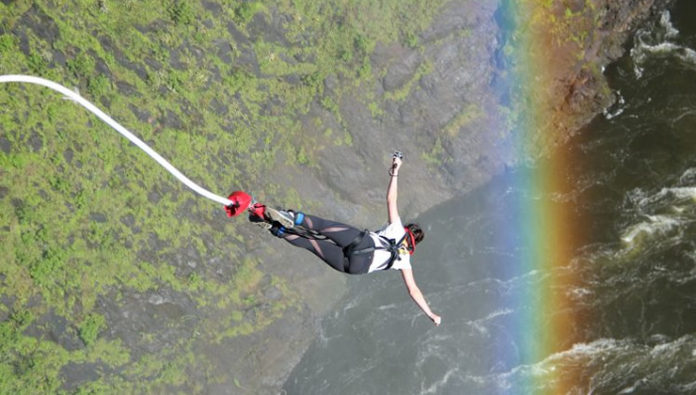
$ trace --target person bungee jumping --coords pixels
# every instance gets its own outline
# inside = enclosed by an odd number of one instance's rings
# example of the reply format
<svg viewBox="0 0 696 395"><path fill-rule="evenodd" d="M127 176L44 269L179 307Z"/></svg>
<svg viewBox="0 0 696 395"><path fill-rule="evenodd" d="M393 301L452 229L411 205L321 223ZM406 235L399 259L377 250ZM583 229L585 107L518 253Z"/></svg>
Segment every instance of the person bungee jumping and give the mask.
<svg viewBox="0 0 696 395"><path fill-rule="evenodd" d="M391 167L389 171L390 179L387 190L388 226L376 232L364 230L342 223L295 211L282 211L257 203L250 207L249 220L269 230L275 236L283 239L293 245L308 250L338 271L350 274L363 274L392 269L401 271L402 277L410 296L421 309L437 326L441 324L441 317L433 313L415 281L410 258L415 251L416 245L424 239L424 233L418 224L410 224L403 226L397 208L397 181L403 155L397 151L393 157Z"/></svg>
<svg viewBox="0 0 696 395"><path fill-rule="evenodd" d="M432 312L415 281L410 260L416 246L424 238L424 233L416 223L403 227L397 208L397 176L402 163L402 156L400 152L395 153L389 173L391 177L387 192L388 226L377 232L363 231L351 226L298 212L277 210L255 202L251 195L243 191L235 191L226 198L217 195L193 182L140 139L77 93L58 83L38 77L23 75L0 75L0 83L16 82L40 85L59 92L88 110L145 152L166 170L184 184L203 197L223 204L228 217L235 217L248 210L250 220L263 225L275 235L296 246L309 250L338 271L351 274L361 274L384 270L394 269L401 270L403 279L410 295L427 316L438 326L441 322L441 317Z"/></svg>

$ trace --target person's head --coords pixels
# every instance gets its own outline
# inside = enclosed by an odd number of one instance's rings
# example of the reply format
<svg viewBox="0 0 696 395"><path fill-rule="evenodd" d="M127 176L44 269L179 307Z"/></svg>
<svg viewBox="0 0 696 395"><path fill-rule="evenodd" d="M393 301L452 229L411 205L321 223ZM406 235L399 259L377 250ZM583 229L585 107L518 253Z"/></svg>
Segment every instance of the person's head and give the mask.
<svg viewBox="0 0 696 395"><path fill-rule="evenodd" d="M408 245L409 249L411 253L415 251L415 246L423 240L425 233L418 224L412 223L405 226L407 233L408 234L406 238Z"/></svg>

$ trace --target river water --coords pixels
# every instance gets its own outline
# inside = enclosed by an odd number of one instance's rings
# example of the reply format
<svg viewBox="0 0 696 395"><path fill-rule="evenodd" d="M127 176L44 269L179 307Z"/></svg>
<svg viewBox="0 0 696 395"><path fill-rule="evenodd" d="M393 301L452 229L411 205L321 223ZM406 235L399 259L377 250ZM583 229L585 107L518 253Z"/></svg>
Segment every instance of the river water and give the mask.
<svg viewBox="0 0 696 395"><path fill-rule="evenodd" d="M535 393L554 387L554 377L573 377L570 393L696 393L696 24L696 1L682 0L659 20L635 33L629 54L605 70L618 100L561 150L560 155L574 160L566 166L570 184L540 196L514 182L524 169L510 170L474 192L430 210L419 218L429 236L419 248L414 268L420 286L435 311L443 316L443 325L436 329L410 300L399 277L394 272L349 279L350 293L321 324L321 332L283 387L288 394L424 394ZM571 258L562 268L571 279L572 288L552 291L572 294L569 311L549 313L577 318L565 348L525 366L515 356L522 347L515 323L531 302L507 297L523 289L545 286L550 274L535 270L520 274L508 269L522 252L518 243L501 244L496 233L509 221L501 207L517 204L521 198L566 203L571 219L584 229Z"/></svg>

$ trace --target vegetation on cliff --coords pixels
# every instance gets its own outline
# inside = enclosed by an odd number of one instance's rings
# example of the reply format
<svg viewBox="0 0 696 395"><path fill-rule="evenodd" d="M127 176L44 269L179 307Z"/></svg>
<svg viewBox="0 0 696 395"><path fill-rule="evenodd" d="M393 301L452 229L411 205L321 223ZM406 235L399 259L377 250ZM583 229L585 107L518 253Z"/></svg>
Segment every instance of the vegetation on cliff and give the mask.
<svg viewBox="0 0 696 395"><path fill-rule="evenodd" d="M606 0L510 1L470 2L460 7L441 0L328 1L284 0L277 2L214 0L191 2L181 0L22 0L0 2L0 74L33 74L71 86L138 135L193 180L220 195L237 188L254 191L285 206L312 208L313 202L274 175L290 168L299 174L316 172L321 153L366 142L372 129L356 130L350 116L386 122L403 141L413 141L414 162L438 170L437 175L419 174L421 206L433 203L434 186L445 184L460 188L482 180L511 159L486 148L510 137L525 114L541 109L536 149L573 132L610 100L599 66L612 59L639 15L662 1L613 2ZM217 383L253 391L255 384L216 355L227 352L247 365L263 352L272 360L274 351L262 351L270 343L252 337L304 311L300 291L284 274L264 268L249 233L225 218L221 208L192 194L136 148L84 110L43 87L2 84L0 90L0 245L4 254L0 266L0 391L10 393L65 392L200 392ZM511 89L508 102L487 92L496 81L525 74L546 90ZM346 102L359 103L363 110L348 115ZM392 126L426 130L416 137ZM431 22L439 12L446 22L441 30ZM635 12L614 12L636 2ZM408 102L416 93L433 100ZM543 67L524 69L541 58ZM501 123L487 123L493 118L507 118ZM373 136L383 142L397 137ZM504 58L509 64L489 64Z"/></svg>
<svg viewBox="0 0 696 395"><path fill-rule="evenodd" d="M78 106L43 88L10 84L0 88L0 244L4 253L0 269L0 387L3 393L74 391L82 393L106 391L147 392L178 388L193 392L213 382L240 384L239 378L198 351L260 330L281 316L301 309L297 292L281 276L265 273L254 256L245 256L246 240L223 216L221 208L199 199L176 182L145 155ZM308 114L313 103L319 103L342 123L337 104L342 93L376 81L384 71L371 69L370 56L377 42L399 42L417 48L417 33L425 27L441 2L403 1L280 1L272 7L262 2L218 1L26 1L0 2L0 74L34 74L73 87L147 142L195 181L220 194L236 188L263 190L279 202L300 206L297 190L264 182L264 175L279 166L311 167L321 146L352 144L349 129L328 129L311 143L303 140L299 116ZM338 80L329 92L324 88L327 76ZM381 107L377 98L365 98L376 112ZM148 306L143 314L132 313L138 303Z"/></svg>

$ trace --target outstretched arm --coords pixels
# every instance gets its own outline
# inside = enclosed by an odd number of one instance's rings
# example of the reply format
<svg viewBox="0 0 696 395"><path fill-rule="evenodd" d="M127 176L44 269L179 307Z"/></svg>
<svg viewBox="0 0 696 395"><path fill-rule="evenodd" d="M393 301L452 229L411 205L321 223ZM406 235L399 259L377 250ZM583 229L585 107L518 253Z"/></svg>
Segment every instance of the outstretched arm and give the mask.
<svg viewBox="0 0 696 395"><path fill-rule="evenodd" d="M393 157L392 166L389 172L390 176L390 179L387 190L387 196L386 196L388 212L388 221L390 224L398 220L399 218L397 203L398 175L398 173L402 163L401 159L397 157Z"/></svg>
<svg viewBox="0 0 696 395"><path fill-rule="evenodd" d="M433 321L436 326L439 326L441 322L441 317L435 314L431 311L429 306L422 293L418 287L413 276L413 272L412 269L401 269L403 279L406 286L411 297L415 302L428 317Z"/></svg>

